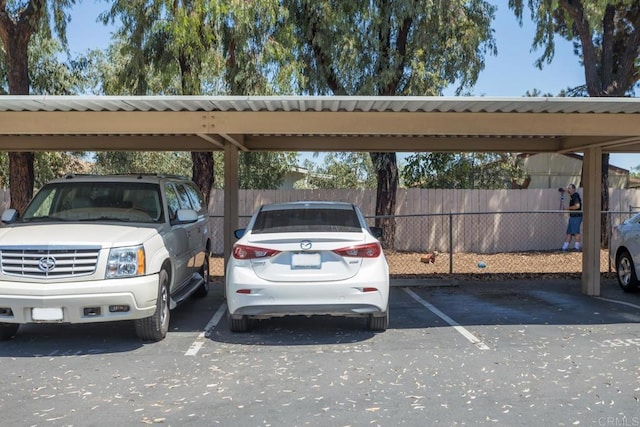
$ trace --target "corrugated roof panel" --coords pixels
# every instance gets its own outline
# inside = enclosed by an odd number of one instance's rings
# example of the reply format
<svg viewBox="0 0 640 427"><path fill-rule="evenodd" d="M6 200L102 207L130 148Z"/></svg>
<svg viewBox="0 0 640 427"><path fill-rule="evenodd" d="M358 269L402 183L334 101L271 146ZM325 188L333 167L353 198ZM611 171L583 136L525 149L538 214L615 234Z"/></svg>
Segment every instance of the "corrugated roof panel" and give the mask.
<svg viewBox="0 0 640 427"><path fill-rule="evenodd" d="M640 113L640 99L636 98L499 98L477 97L369 97L365 96L343 97L322 96L318 97L290 96L258 97L236 96L214 97L202 96L116 97L112 96L98 97L76 96L1 96L0 101L0 111L304 111L375 111L473 112L566 113Z"/></svg>

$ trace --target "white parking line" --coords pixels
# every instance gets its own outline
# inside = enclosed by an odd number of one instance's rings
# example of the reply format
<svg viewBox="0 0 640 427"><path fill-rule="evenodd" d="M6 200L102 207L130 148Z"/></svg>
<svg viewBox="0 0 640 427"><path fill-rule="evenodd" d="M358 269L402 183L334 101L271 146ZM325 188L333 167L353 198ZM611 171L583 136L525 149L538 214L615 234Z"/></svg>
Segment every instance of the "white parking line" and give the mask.
<svg viewBox="0 0 640 427"><path fill-rule="evenodd" d="M204 339L210 336L210 335L213 330L217 325L226 311L227 308L226 303L223 303L216 312L204 329L198 336L186 352L184 356L195 356L204 345Z"/></svg>
<svg viewBox="0 0 640 427"><path fill-rule="evenodd" d="M414 292L407 288L401 288L415 300L439 317L459 332L463 336L480 350L489 350L490 348L473 334L437 308L419 296Z"/></svg>
<svg viewBox="0 0 640 427"><path fill-rule="evenodd" d="M619 304L629 306L635 308L640 309L640 306L638 305L622 301L612 299L601 297L596 297L594 298L599 299L605 301Z"/></svg>

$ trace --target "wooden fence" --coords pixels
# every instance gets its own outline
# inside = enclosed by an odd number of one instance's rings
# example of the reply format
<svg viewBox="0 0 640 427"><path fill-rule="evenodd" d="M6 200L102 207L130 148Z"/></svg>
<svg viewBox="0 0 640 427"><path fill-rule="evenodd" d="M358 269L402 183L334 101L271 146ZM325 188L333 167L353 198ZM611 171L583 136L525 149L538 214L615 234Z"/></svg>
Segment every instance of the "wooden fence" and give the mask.
<svg viewBox="0 0 640 427"><path fill-rule="evenodd" d="M561 193L556 189L498 190L463 190L401 189L397 192L395 249L403 251L422 251L429 250L489 253L555 249L561 245L567 218L566 214L559 211L561 207ZM246 218L241 218L238 227L244 226L249 215L262 204L306 200L327 200L351 202L359 206L366 217L375 216L375 190L347 190L241 190L239 196L239 214ZM611 189L610 202L611 223L616 224L629 217L629 212L640 211L640 189ZM216 237L213 248L215 253L223 253L222 241L224 196L223 190L214 189L211 194L209 209L212 219L212 228ZM9 190L0 190L0 212L9 207ZM568 196L565 192L563 204L568 206Z"/></svg>
<svg viewBox="0 0 640 427"><path fill-rule="evenodd" d="M561 211L561 206L568 206L568 194L563 195L556 189L496 190L447 190L425 189L400 189L397 194L395 250L419 252L429 250L487 253L555 250L562 245L568 215ZM375 216L375 190L241 190L239 196L239 215L248 216L262 204L304 200L327 200L351 202L359 206L366 217ZM640 210L640 190L632 189L610 189L610 211L618 213L611 216L611 223L616 224L628 217L630 211ZM223 190L213 190L211 196L210 211L213 217L213 228L217 234L221 234L224 197ZM214 252L222 253L222 237L215 240ZM246 218L241 218L239 228L246 224Z"/></svg>

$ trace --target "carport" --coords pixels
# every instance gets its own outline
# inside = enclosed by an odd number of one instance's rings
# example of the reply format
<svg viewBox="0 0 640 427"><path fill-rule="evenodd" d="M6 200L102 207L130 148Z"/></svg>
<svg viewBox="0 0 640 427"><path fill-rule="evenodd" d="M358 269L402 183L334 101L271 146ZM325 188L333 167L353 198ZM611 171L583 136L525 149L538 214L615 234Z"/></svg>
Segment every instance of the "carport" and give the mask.
<svg viewBox="0 0 640 427"><path fill-rule="evenodd" d="M238 223L238 179L237 164L239 151L374 151L412 152L429 151L563 153L580 152L584 154L583 197L584 204L582 293L589 295L600 295L599 265L601 193L601 154L608 152L640 152L640 100L632 98L548 98L386 97L291 97L201 96L155 97L17 96L3 96L0 105L0 151L44 151L67 150L92 151L223 151L225 162L224 248L227 260L234 240L233 231Z"/></svg>

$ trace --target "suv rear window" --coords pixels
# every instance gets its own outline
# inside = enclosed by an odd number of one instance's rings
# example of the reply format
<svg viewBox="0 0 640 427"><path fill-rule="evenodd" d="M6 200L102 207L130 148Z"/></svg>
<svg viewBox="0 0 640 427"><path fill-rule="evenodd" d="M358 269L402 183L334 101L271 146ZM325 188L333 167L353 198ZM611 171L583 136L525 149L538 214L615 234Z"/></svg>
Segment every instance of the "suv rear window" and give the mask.
<svg viewBox="0 0 640 427"><path fill-rule="evenodd" d="M256 234L271 233L294 232L361 232L362 228L358 219L356 212L352 209L318 208L307 208L303 209L264 210L258 213L255 223L252 229L252 233Z"/></svg>

